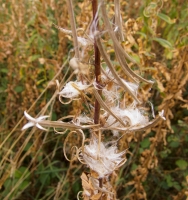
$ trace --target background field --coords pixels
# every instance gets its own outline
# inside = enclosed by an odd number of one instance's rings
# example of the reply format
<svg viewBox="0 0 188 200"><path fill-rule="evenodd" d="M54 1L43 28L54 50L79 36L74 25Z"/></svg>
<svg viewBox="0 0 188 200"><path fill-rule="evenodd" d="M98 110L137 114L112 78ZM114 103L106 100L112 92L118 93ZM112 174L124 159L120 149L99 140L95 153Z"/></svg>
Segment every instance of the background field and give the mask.
<svg viewBox="0 0 188 200"><path fill-rule="evenodd" d="M56 90L54 82L54 76L59 80L68 78L66 59L73 54L69 51L72 47L71 37L67 36L56 28L53 23L61 27L70 29L66 4L65 0L0 0L0 125L0 199L5 200L45 200L49 199L64 200L76 199L77 193L82 190L80 178L81 172L89 170L77 161L71 162L66 161L62 148L66 136L55 134L54 131L44 132L34 128L23 132L21 128L26 122L23 116L24 110L29 110L30 116L36 116L42 109L46 114L50 113L53 121L69 114L79 105L74 104L70 107L61 105L57 98L52 98ZM154 127L144 132L134 133L129 133L123 137L119 144L120 149L128 149L127 154L128 160L123 167L112 176L111 181L117 194L117 198L121 200L130 199L167 200L181 200L188 199L188 96L188 3L184 0L170 0L158 1L141 0L137 1L121 1L124 28L130 32L125 44L130 54L144 66L138 73L147 74L155 83L151 91L145 94L145 101L150 100L153 104L155 112L164 109L166 121L162 121ZM80 1L74 0L77 27L86 29L92 17L90 1ZM131 32L132 26L126 28L126 23L130 18L137 24L138 29L135 33ZM113 1L108 1L109 16L113 16ZM72 137L72 143L79 143L76 139Z"/></svg>

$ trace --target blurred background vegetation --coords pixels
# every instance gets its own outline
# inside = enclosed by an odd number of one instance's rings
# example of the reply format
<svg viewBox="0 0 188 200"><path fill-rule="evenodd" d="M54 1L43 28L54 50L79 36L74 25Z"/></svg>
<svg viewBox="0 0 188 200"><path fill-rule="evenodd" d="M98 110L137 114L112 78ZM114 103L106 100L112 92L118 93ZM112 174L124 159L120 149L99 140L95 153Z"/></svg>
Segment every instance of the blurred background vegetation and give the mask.
<svg viewBox="0 0 188 200"><path fill-rule="evenodd" d="M70 29L65 0L0 0L0 125L0 199L7 200L36 200L49 199L63 200L76 199L77 193L82 190L80 176L82 171L87 171L86 167L81 165L78 161L68 162L64 157L62 149L65 135L58 135L51 131L46 133L34 128L30 131L22 132L21 128L26 121L23 117L24 110L30 110L31 116L36 116L50 100L56 89L53 80L54 76L60 80L65 76L67 68L65 64L72 46L71 39L57 29L52 23L64 28ZM121 1L123 21L123 26L127 34L124 46L130 54L142 64L143 68L139 70L142 75L146 74L156 82L150 92L145 94L145 100L149 100L153 103L155 111L164 109L166 120L147 131L139 133L127 133L119 143L121 149L128 148L128 162L117 173L112 176L111 181L115 184L114 188L117 193L117 198L121 200L130 199L169 200L181 200L188 199L188 91L188 5L186 0L142 1L127 1ZM77 27L86 29L92 17L90 1L74 0ZM72 108L61 105L56 98L45 109L53 114L51 119L55 120L72 112L76 103ZM108 1L109 15L113 16L113 1ZM70 142L78 144L77 138L72 138ZM132 32L134 23L138 28Z"/></svg>

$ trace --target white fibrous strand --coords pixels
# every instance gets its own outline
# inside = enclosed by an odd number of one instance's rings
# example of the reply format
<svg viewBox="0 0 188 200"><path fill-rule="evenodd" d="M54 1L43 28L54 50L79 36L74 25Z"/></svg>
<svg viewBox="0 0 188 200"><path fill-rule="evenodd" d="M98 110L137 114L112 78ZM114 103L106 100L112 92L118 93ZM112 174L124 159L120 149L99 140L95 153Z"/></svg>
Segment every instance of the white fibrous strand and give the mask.
<svg viewBox="0 0 188 200"><path fill-rule="evenodd" d="M84 152L82 152L83 159L85 162L89 167L89 168L98 173L99 177L101 178L105 177L109 175L116 169L121 166L122 162L124 162L125 158L121 157L125 154L125 151L118 153L118 151L117 146L112 146L108 147L102 142L99 143L97 139L93 139L89 144L84 146Z"/></svg>
<svg viewBox="0 0 188 200"><path fill-rule="evenodd" d="M78 41L82 47L83 46L93 45L93 40L91 39L87 39L83 37L77 37Z"/></svg>
<svg viewBox="0 0 188 200"><path fill-rule="evenodd" d="M117 100L119 99L119 94L115 91L114 90L116 89L112 88L111 90L107 90L105 87L102 91L102 93L106 99L106 102L113 103Z"/></svg>
<svg viewBox="0 0 188 200"><path fill-rule="evenodd" d="M109 79L114 80L114 76L113 75L108 67L107 66L104 70L103 68L103 72L101 78L101 79L105 81L108 81Z"/></svg>
<svg viewBox="0 0 188 200"><path fill-rule="evenodd" d="M92 39L87 39L83 37L79 37L78 35L77 39L79 43L83 46L86 46L94 44L93 43ZM60 27L54 24L55 27L59 29L59 30L67 35L73 35L73 34L72 30L68 30ZM77 32L80 31L85 31L81 28L79 28L78 27Z"/></svg>
<svg viewBox="0 0 188 200"><path fill-rule="evenodd" d="M93 124L93 119L92 119L85 115L80 115L74 119L73 123L77 125L86 124Z"/></svg>
<svg viewBox="0 0 188 200"><path fill-rule="evenodd" d="M22 130L24 130L28 128L36 126L38 128L42 130L48 131L46 130L48 129L46 129L39 124L40 122L41 121L42 121L50 116L44 115L46 116L41 116L37 118L36 119L32 117L25 111L24 110L24 114L26 118L29 122L23 126Z"/></svg>
<svg viewBox="0 0 188 200"><path fill-rule="evenodd" d="M119 132L116 130L112 130L112 132L114 137L119 137Z"/></svg>
<svg viewBox="0 0 188 200"><path fill-rule="evenodd" d="M83 197L84 196L90 197L91 195L91 194L88 190L84 189L83 193Z"/></svg>
<svg viewBox="0 0 188 200"><path fill-rule="evenodd" d="M130 120L130 125L133 126L141 124L146 124L148 121L148 117L144 115L143 114L138 108L130 108L126 109L122 110L123 111L119 114L123 116L121 117L128 117Z"/></svg>
<svg viewBox="0 0 188 200"><path fill-rule="evenodd" d="M136 95L137 95L137 93L139 85L134 83L128 82L123 79L122 80L127 87Z"/></svg>
<svg viewBox="0 0 188 200"><path fill-rule="evenodd" d="M62 32L69 35L72 35L72 31L70 30L65 29L58 26L54 24L54 26L60 30Z"/></svg>
<svg viewBox="0 0 188 200"><path fill-rule="evenodd" d="M95 32L96 32L98 28L97 28L99 20L98 16L99 12L99 6L96 13L95 12L95 17L92 22L89 30L89 36L93 41L95 37Z"/></svg>
<svg viewBox="0 0 188 200"><path fill-rule="evenodd" d="M81 83L83 82L74 81L76 82L71 81L69 82L68 82L62 90L63 91L59 92L59 95L65 98L74 98L79 96L80 92L81 91L86 89L90 86L85 84Z"/></svg>
<svg viewBox="0 0 188 200"><path fill-rule="evenodd" d="M72 69L73 69L75 74L78 74L79 72L83 74L88 74L88 70L89 70L88 64L81 62L80 61L78 58L74 57L70 59L69 64Z"/></svg>
<svg viewBox="0 0 188 200"><path fill-rule="evenodd" d="M134 126L138 125L145 124L148 122L148 117L143 114L138 108L130 108L122 109L118 107L114 107L110 109L118 116L118 117L122 119L127 126ZM114 117L110 115L107 120L106 122L106 126L112 126L110 125L117 126L121 126L121 125Z"/></svg>
<svg viewBox="0 0 188 200"><path fill-rule="evenodd" d="M166 119L164 116L164 110L163 110L159 112L159 115L163 120L167 120Z"/></svg>

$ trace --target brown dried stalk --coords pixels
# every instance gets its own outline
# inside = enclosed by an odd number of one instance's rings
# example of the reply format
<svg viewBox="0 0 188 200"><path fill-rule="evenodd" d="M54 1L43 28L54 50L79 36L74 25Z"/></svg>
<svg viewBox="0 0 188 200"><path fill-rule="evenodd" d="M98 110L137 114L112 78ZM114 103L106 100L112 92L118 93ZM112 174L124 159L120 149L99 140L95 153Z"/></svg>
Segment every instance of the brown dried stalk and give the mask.
<svg viewBox="0 0 188 200"><path fill-rule="evenodd" d="M106 26L111 39L112 39L115 52L120 63L124 72L126 72L130 74L129 77L133 77L139 80L140 81L147 82L145 83L153 84L153 81L149 81L143 78L135 73L129 68L125 59L126 59L135 64L138 66L140 66L139 65L135 60L130 57L119 43L110 24L110 22L108 18L104 2L102 2L101 7L102 14L104 22ZM136 82L138 82L135 79L133 80Z"/></svg>
<svg viewBox="0 0 188 200"><path fill-rule="evenodd" d="M127 87L117 73L112 63L111 62L109 57L105 51L102 45L101 41L99 37L97 37L97 44L101 53L102 56L110 70L114 77L117 81L119 85L125 89L137 102L141 104L141 103L137 98L135 94Z"/></svg>
<svg viewBox="0 0 188 200"><path fill-rule="evenodd" d="M95 72L95 76L97 85L100 85L101 81L101 74L100 57L100 52L97 45L96 38L94 38L94 58ZM94 113L94 122L95 124L99 124L100 116L100 104L96 98L95 102ZM98 16L97 15L98 4L97 0L93 0L92 2L93 16L94 23L96 23L96 28L98 27L97 20ZM99 179L99 187L102 188L103 186L103 180L101 179ZM101 96L102 92L100 89L98 92L99 96L100 94ZM99 131L98 134L99 136Z"/></svg>
<svg viewBox="0 0 188 200"><path fill-rule="evenodd" d="M100 85L101 81L101 75L100 58L100 53L96 42L96 38L94 38L94 60L95 72L95 76L97 85ZM98 101L96 100L95 100L94 117L94 123L97 124L99 123L100 113L100 105ZM93 16L93 24L95 24L97 29L98 24L97 23L97 17L99 16L96 16L97 14L98 5L97 0L93 0L92 2ZM101 91L99 91L100 96L101 95Z"/></svg>
<svg viewBox="0 0 188 200"><path fill-rule="evenodd" d="M117 32L117 38L121 40L119 41L124 41L124 37L122 29L122 20L120 12L120 0L114 0L114 4L115 10L114 9L115 15L115 24L116 24L118 29Z"/></svg>
<svg viewBox="0 0 188 200"><path fill-rule="evenodd" d="M73 38L74 47L75 51L75 57L78 58L79 58L79 53L78 44L77 35L76 26L74 14L73 9L72 0L67 0L67 4L69 17L70 21L71 27Z"/></svg>
<svg viewBox="0 0 188 200"><path fill-rule="evenodd" d="M126 126L126 125L119 117L115 115L105 103L102 99L98 93L96 89L93 89L93 93L95 97L100 104L104 109L105 110L109 113L118 121L124 126Z"/></svg>

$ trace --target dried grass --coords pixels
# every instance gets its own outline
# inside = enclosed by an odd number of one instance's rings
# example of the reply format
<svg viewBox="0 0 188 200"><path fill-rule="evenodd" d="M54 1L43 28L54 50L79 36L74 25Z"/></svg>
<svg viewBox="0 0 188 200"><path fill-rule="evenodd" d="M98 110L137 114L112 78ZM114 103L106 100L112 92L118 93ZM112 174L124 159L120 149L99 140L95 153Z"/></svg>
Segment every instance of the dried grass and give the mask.
<svg viewBox="0 0 188 200"><path fill-rule="evenodd" d="M21 131L21 128L26 121L22 116L25 109L33 116L48 113L54 121L63 116L78 114L83 105L80 101L74 101L71 107L59 104L56 98L58 90L56 79L62 80L59 87L62 88L74 75L72 70L68 68L67 55L71 47L70 41L71 37L60 31L52 25L53 23L60 27L69 29L66 1L25 1L21 0L7 1L1 0L0 28L0 72L1 76L0 85L0 101L1 105L0 116L1 128L0 149L1 153L0 166L1 171L0 180L0 196L2 200L23 199L75 199L77 194L81 189L80 176L82 171L88 171L76 160L66 161L63 154L64 135L58 135L51 129L45 133L35 128L30 131ZM123 200L128 199L172 199L176 200L188 198L188 173L187 169L188 163L187 134L188 128L187 124L188 92L187 84L188 76L188 70L187 13L186 3L180 0L172 2L165 1L161 4L136 1L135 3L121 2L122 14L124 23L122 28L127 33L122 46L135 60L139 60L140 67L129 61L129 64L136 74L140 74L147 79L152 77L155 82L153 89L149 92L147 83L140 88L141 98L144 102L151 101L155 112L164 109L166 121L161 121L153 127L141 132L136 132L131 131L123 135L119 143L119 150L127 150L128 162L118 171L109 178L112 186L111 191L116 192L119 199ZM87 28L92 19L90 2L84 1L82 2L74 2L77 26L87 32ZM78 134L73 134L68 139L66 148L82 145L82 137ZM106 48L110 57L114 59L114 51L110 40L104 39ZM114 13L113 8L113 1L108 4L108 14L112 17ZM125 94L122 98L122 106L133 99ZM90 48L85 59L92 63L89 57L92 50ZM123 74L116 62L114 61L118 73ZM142 12L138 12L139 7L144 10L147 17L143 16ZM106 136L112 137L110 132L106 130ZM83 36L83 31L78 32L78 36ZM165 17L157 13L165 13ZM89 74L94 70L90 67ZM82 177L82 179L86 180L88 176ZM150 106L144 106L149 110ZM72 57L71 51L68 56Z"/></svg>

